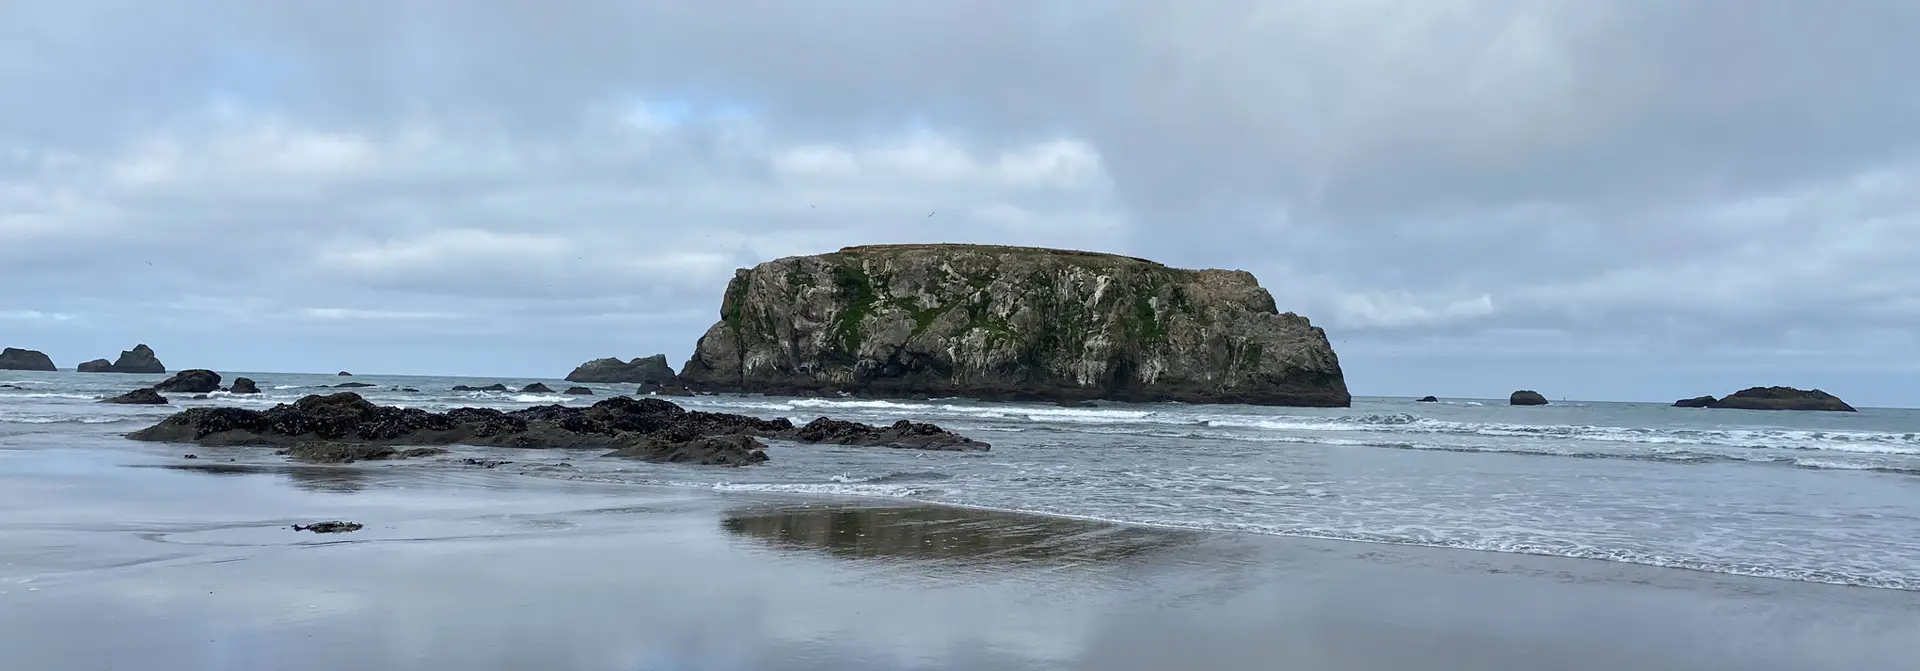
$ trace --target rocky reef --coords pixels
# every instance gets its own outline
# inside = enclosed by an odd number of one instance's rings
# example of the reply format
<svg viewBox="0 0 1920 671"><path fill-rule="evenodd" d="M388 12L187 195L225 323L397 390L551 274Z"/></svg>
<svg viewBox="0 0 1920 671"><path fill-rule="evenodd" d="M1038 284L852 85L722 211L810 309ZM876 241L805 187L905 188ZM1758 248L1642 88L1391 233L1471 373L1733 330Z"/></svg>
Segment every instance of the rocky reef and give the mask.
<svg viewBox="0 0 1920 671"><path fill-rule="evenodd" d="M1776 386L1772 387L1753 387L1739 391L1718 400L1710 395L1676 401L1674 407L1734 409L1857 412L1854 408L1838 397L1818 389L1808 391L1789 387Z"/></svg>
<svg viewBox="0 0 1920 671"><path fill-rule="evenodd" d="M109 362L104 359L97 359L80 364L77 368L78 372L89 373L159 374L168 372L151 347L145 344L138 344L135 348L121 352L117 360Z"/></svg>
<svg viewBox="0 0 1920 671"><path fill-rule="evenodd" d="M39 351L7 347L0 351L0 370L31 371L57 371L56 367L48 355Z"/></svg>
<svg viewBox="0 0 1920 671"><path fill-rule="evenodd" d="M704 334L679 379L694 390L808 395L843 392L886 397L959 396L988 399L1050 401L1095 399L1343 407L1351 403L1339 362L1324 332L1299 315L1279 312L1271 295L1245 271L1176 269L1145 259L1068 250L972 245L902 245L847 248L831 254L783 258L738 271L726 289L719 321Z"/></svg>
<svg viewBox="0 0 1920 671"><path fill-rule="evenodd" d="M152 426L127 435L131 439L219 446L262 445L288 447L290 456L308 461L345 461L413 456L413 452L370 448L409 446L427 447L457 444L525 448L612 449L608 456L715 465L743 465L767 460L758 438L775 438L800 442L882 446L915 449L985 449L989 446L923 423L882 428L844 421L830 430L800 431L788 420L686 410L665 400L616 397L582 408L548 405L508 412L465 407L441 413L377 405L352 392L312 395L262 411L234 408L196 408L177 413Z"/></svg>
<svg viewBox="0 0 1920 671"><path fill-rule="evenodd" d="M678 379L664 355L656 354L648 357L633 358L629 363L616 358L601 358L583 363L567 375L565 380L571 382L598 383L639 383L660 386L674 386Z"/></svg>

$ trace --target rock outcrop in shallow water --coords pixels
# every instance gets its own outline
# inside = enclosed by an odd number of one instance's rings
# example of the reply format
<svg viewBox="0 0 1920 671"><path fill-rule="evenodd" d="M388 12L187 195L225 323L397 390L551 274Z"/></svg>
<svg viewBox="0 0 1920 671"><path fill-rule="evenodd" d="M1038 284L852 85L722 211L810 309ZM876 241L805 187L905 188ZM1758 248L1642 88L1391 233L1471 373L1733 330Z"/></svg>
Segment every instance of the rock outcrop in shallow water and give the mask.
<svg viewBox="0 0 1920 671"><path fill-rule="evenodd" d="M647 357L634 358L629 362L624 362L617 358L601 358L583 363L565 377L570 382L603 383L640 383L655 386L674 386L677 382L677 377L664 355L657 354Z"/></svg>
<svg viewBox="0 0 1920 671"><path fill-rule="evenodd" d="M152 389L148 388L134 390L122 395L103 399L99 403L142 405L160 405L169 403L168 399Z"/></svg>
<svg viewBox="0 0 1920 671"><path fill-rule="evenodd" d="M31 371L41 371L46 372L57 371L56 367L48 355L39 351L7 347L0 351L0 370Z"/></svg>
<svg viewBox="0 0 1920 671"><path fill-rule="evenodd" d="M902 245L847 248L832 254L784 258L738 271L726 290L719 321L704 334L680 377L693 390L807 395L833 391L900 398L921 395L1045 401L1099 399L1344 407L1351 403L1339 362L1324 332L1299 315L1278 312L1272 296L1246 271L1185 270L1131 257L1063 250L971 245Z"/></svg>
<svg viewBox="0 0 1920 671"><path fill-rule="evenodd" d="M1788 387L1753 387L1737 392L1721 399L1705 396L1674 402L1675 407L1734 409L1857 412L1854 408L1836 396L1817 389L1809 391Z"/></svg>
<svg viewBox="0 0 1920 671"><path fill-rule="evenodd" d="M198 408L181 412L127 437L137 440L192 443L206 445L269 445L289 447L291 456L321 461L393 458L392 454L355 451L364 446L432 446L458 444L526 448L610 449L615 456L657 461L739 466L767 460L758 441L712 440L733 437L790 439L802 442L823 442L828 435L800 434L788 420L688 410L659 399L610 398L583 409L548 404L510 412L465 407L437 414L420 409L379 406L349 391L323 396L315 395L262 411L233 408ZM903 431L847 422L839 434L868 436L864 441L844 443L923 449L944 449L943 444L987 446L930 425L915 424Z"/></svg>
<svg viewBox="0 0 1920 671"><path fill-rule="evenodd" d="M233 380L229 393L241 395L248 395L261 393L255 381L246 377L238 377Z"/></svg>
<svg viewBox="0 0 1920 671"><path fill-rule="evenodd" d="M876 427L866 424L820 417L794 431L791 438L802 442L857 446L879 446L910 449L957 451L974 451L987 449L987 445L947 431L935 425L901 420L887 427Z"/></svg>
<svg viewBox="0 0 1920 671"><path fill-rule="evenodd" d="M157 391L183 393L196 393L200 394L209 393L220 389L221 376L213 371L202 369L191 369L178 372L168 379L156 384L153 388Z"/></svg>

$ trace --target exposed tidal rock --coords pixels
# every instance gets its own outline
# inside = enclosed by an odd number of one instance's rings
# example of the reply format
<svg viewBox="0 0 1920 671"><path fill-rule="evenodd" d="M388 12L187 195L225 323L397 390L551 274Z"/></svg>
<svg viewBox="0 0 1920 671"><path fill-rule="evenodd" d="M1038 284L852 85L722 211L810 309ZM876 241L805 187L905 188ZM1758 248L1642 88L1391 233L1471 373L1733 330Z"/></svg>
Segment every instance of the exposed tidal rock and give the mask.
<svg viewBox="0 0 1920 671"><path fill-rule="evenodd" d="M347 521L326 521L307 525L294 524L291 528L297 532L308 531L315 533L343 533L361 530L364 526L359 523Z"/></svg>
<svg viewBox="0 0 1920 671"><path fill-rule="evenodd" d="M1433 403L1439 402L1438 398L1432 395L1428 395L1417 399L1418 402Z"/></svg>
<svg viewBox="0 0 1920 671"><path fill-rule="evenodd" d="M644 386L636 391L636 395L646 395L650 394L662 396L681 397L690 397L695 395L694 392L684 387L675 386L663 387L652 387Z"/></svg>
<svg viewBox="0 0 1920 671"><path fill-rule="evenodd" d="M732 465L754 462L750 455L698 449L660 451L654 448L716 436L773 436L792 431L793 425L785 419L768 420L748 416L690 411L657 399L612 398L581 409L548 404L511 412L463 407L438 414L421 409L379 406L349 391L324 396L313 395L263 411L234 408L199 408L177 413L148 428L128 434L130 439L212 445L270 445L297 448L313 444L333 444L430 446L460 444L522 448L614 449L638 448L657 452L660 459Z"/></svg>
<svg viewBox="0 0 1920 671"><path fill-rule="evenodd" d="M219 390L222 377L213 371L202 369L189 369L177 373L165 380L152 386L156 391L183 393L208 393Z"/></svg>
<svg viewBox="0 0 1920 671"><path fill-rule="evenodd" d="M570 382L603 383L642 383L662 386L673 385L678 378L663 354L657 354L647 357L639 357L625 363L617 358L601 358L583 363L565 377Z"/></svg>
<svg viewBox="0 0 1920 671"><path fill-rule="evenodd" d="M113 363L105 359L96 359L79 364L76 370L81 373L104 373L113 372Z"/></svg>
<svg viewBox="0 0 1920 671"><path fill-rule="evenodd" d="M634 444L608 453L603 456L639 459L653 462L740 466L768 461L764 443L752 436L730 435L726 436L707 436L683 440L666 437L649 437Z"/></svg>
<svg viewBox="0 0 1920 671"><path fill-rule="evenodd" d="M232 394L243 395L257 394L261 393L257 386L256 382L246 377L238 377L233 380L230 390L228 391Z"/></svg>
<svg viewBox="0 0 1920 671"><path fill-rule="evenodd" d="M973 245L903 245L847 248L832 254L784 258L738 271L725 292L719 321L704 334L680 377L692 390L789 394L845 392L871 396L907 397L919 395L1043 401L1098 399L1346 407L1351 403L1339 362L1324 332L1299 315L1279 312L1271 295L1245 271L1176 269L1142 259L1077 251Z"/></svg>
<svg viewBox="0 0 1920 671"><path fill-rule="evenodd" d="M99 403L157 405L170 403L167 399L156 391L148 388L134 390L119 396L102 399Z"/></svg>
<svg viewBox="0 0 1920 671"><path fill-rule="evenodd" d="M379 386L371 383L357 382L348 382L335 385L332 385L332 388L342 388L346 389L363 388L367 388Z"/></svg>
<svg viewBox="0 0 1920 671"><path fill-rule="evenodd" d="M547 394L554 393L552 389L542 383L537 382L525 386L519 391L522 393L538 393Z"/></svg>
<svg viewBox="0 0 1920 671"><path fill-rule="evenodd" d="M857 446L871 446L910 449L956 451L984 451L990 449L990 445L955 434L935 425L901 420L887 427L877 427L866 424L820 417L792 432L790 438L799 442Z"/></svg>
<svg viewBox="0 0 1920 671"><path fill-rule="evenodd" d="M1707 406L1713 408L1762 410L1787 410L1855 412L1854 408L1836 396L1818 389L1809 391L1788 387L1776 386L1772 387L1753 387L1733 393Z"/></svg>
<svg viewBox="0 0 1920 671"><path fill-rule="evenodd" d="M591 388L577 386L573 386L566 389L563 393L566 395L595 395Z"/></svg>
<svg viewBox="0 0 1920 671"><path fill-rule="evenodd" d="M7 347L0 351L0 370L33 371L40 371L49 372L58 370L52 360L44 353L39 351Z"/></svg>
<svg viewBox="0 0 1920 671"><path fill-rule="evenodd" d="M1548 405L1548 400L1541 394L1535 391L1529 390L1514 391L1510 397L1510 405L1517 406L1537 406Z"/></svg>

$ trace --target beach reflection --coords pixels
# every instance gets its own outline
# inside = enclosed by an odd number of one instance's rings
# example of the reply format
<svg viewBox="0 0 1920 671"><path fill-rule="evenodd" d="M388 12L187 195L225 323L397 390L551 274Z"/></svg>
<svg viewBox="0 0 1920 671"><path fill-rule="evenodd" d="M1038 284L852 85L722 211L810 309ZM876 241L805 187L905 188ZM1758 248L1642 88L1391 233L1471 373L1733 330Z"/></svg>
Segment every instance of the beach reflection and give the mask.
<svg viewBox="0 0 1920 671"><path fill-rule="evenodd" d="M902 559L952 562L1063 565L1120 560L1180 545L1195 538L1191 532L1126 527L1096 522L934 506L892 507L814 505L739 509L729 513L720 524L726 531L779 548L816 551L847 559Z"/></svg>

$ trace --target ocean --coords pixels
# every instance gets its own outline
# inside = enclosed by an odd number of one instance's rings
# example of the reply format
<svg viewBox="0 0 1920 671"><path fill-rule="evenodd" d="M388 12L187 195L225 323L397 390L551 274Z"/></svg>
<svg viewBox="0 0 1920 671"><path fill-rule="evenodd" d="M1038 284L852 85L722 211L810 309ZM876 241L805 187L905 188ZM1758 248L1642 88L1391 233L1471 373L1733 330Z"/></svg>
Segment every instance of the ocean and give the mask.
<svg viewBox="0 0 1920 671"><path fill-rule="evenodd" d="M446 457L348 466L315 486L349 488L364 469L462 469L467 456L512 462L495 469L522 476L835 498L874 497L1139 525L1581 558L1797 581L1920 591L1920 410L1864 409L1858 413L1773 412L1674 408L1659 404L1558 401L1546 407L1509 407L1503 400L1356 398L1351 408L1321 409L1165 404L1104 404L1091 408L947 400L805 399L723 395L669 399L690 408L806 420L822 416L871 422L930 421L994 445L987 453L949 453L771 443L769 464L739 469L656 464L600 458L596 452L459 448ZM356 391L378 403L436 409L469 406L509 409L549 403L580 405L633 390L633 385L588 385L597 396L448 391L454 385L545 383L557 390L572 386L559 380L247 373L265 393L255 396L173 394L171 406L117 406L94 401L156 382L165 376L0 371L0 418L0 450L94 450L148 457L195 452L201 459L249 464L281 464L271 450L138 443L121 436L187 407L218 405L265 408L347 381L376 385Z"/></svg>

